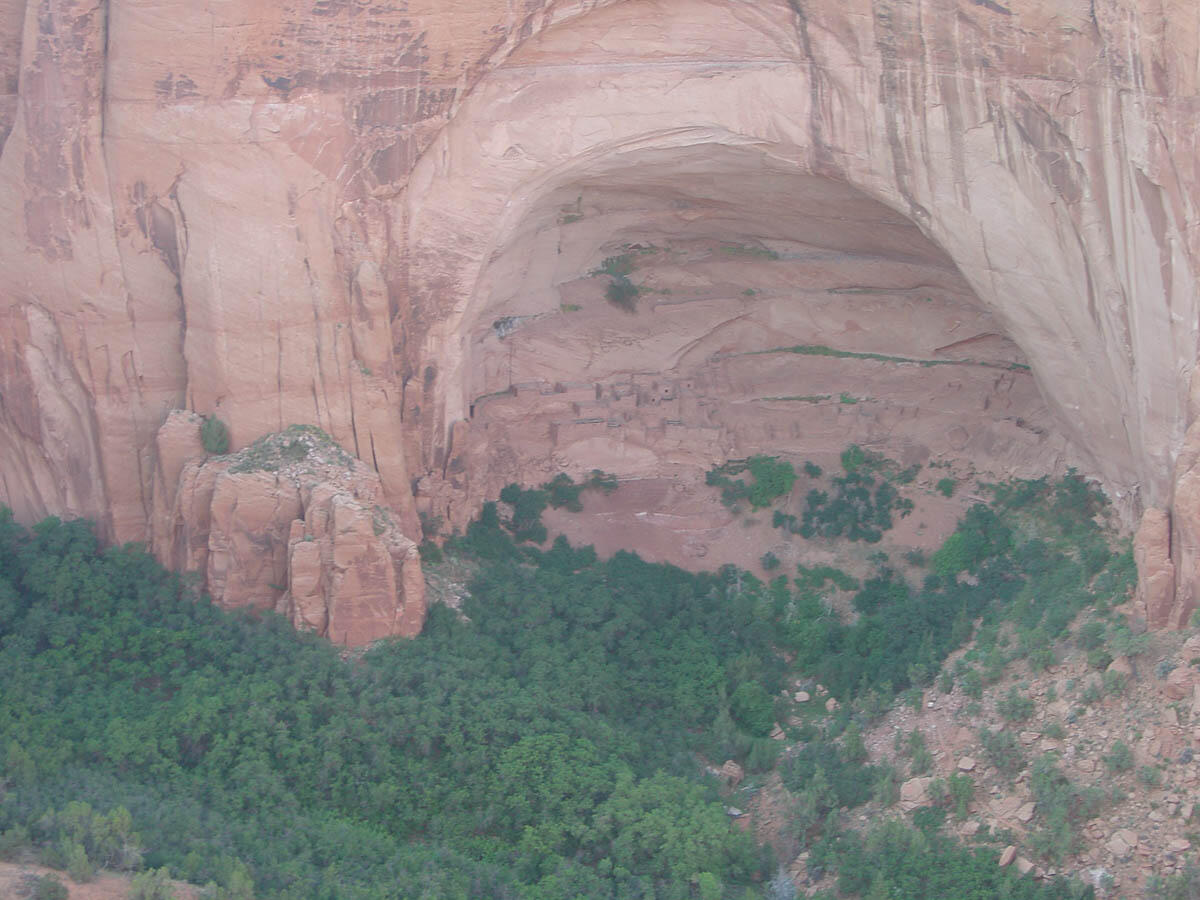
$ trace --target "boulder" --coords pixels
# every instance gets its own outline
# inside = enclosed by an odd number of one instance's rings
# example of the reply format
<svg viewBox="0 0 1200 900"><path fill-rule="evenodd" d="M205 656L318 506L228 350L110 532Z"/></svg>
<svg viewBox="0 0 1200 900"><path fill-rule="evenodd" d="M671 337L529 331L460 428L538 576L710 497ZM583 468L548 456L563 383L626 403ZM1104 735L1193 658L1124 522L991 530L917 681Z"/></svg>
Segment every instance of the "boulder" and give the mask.
<svg viewBox="0 0 1200 900"><path fill-rule="evenodd" d="M1129 659L1125 656L1118 656L1109 664L1106 670L1108 672L1113 672L1131 679L1134 674L1133 667Z"/></svg>
<svg viewBox="0 0 1200 900"><path fill-rule="evenodd" d="M902 810L907 812L930 804L928 793L928 788L933 779L927 776L923 776L910 779L902 783L900 793L900 806Z"/></svg>
<svg viewBox="0 0 1200 900"><path fill-rule="evenodd" d="M719 771L720 776L730 787L735 787L741 783L744 778L744 769L737 763L733 760L727 760L721 767Z"/></svg>

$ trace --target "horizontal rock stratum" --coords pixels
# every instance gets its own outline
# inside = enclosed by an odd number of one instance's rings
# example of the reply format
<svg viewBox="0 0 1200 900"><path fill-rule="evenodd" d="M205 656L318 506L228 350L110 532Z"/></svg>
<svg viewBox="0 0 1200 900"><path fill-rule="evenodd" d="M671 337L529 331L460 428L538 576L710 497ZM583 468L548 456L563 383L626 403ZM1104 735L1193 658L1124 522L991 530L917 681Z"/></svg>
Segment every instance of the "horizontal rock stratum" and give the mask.
<svg viewBox="0 0 1200 900"><path fill-rule="evenodd" d="M26 521L51 513L94 517L110 539L151 541L166 561L178 547L158 526L187 507L183 482L210 465L157 437L174 409L221 417L237 449L296 423L318 426L377 475L381 502L404 535L419 536L418 510L460 526L506 480L538 481L556 469L653 476L704 467L729 455L854 438L910 460L955 452L1019 473L1074 463L1101 480L1129 522L1155 509L1139 536L1144 598L1156 623L1178 623L1194 605L1200 575L1200 489L1197 362L1200 10L1189 0L646 0L448 4L431 0L235 0L214 6L182 0L0 0L0 499ZM604 303L603 261L633 254L641 293L635 316ZM304 565L269 577L329 583L331 565L283 535L279 553ZM208 587L256 598L266 576L220 576L208 558ZM290 521L342 521L318 490ZM769 352L799 344L843 353L784 357ZM382 619L353 642L396 631ZM202 514L220 520L217 489ZM812 399L812 420L787 411Z"/></svg>

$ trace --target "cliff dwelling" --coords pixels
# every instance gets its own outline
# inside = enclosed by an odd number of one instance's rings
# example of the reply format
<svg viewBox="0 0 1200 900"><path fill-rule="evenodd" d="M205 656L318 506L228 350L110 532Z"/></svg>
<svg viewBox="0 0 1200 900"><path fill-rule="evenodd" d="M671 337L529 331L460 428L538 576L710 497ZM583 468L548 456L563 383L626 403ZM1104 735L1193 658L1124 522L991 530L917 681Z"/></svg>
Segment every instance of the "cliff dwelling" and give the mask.
<svg viewBox="0 0 1200 900"><path fill-rule="evenodd" d="M775 453L828 468L852 442L910 465L966 460L981 477L1038 476L1076 462L1046 408L1025 357L948 258L909 219L840 182L805 174L751 146L701 145L615 154L545 190L490 258L477 286L478 312L466 333L467 444L451 451L483 501L509 482L535 484L562 470L580 478L599 468L635 485L632 497L588 503L603 513L590 523L567 517L557 523L578 538L661 554L683 564L752 561L720 528L733 522L704 483L704 472L728 459ZM926 533L933 548L946 536L936 526Z"/></svg>
<svg viewBox="0 0 1200 900"><path fill-rule="evenodd" d="M0 895L49 897L362 898L1029 898L1200 897L1200 2L1178 0L0 0Z"/></svg>

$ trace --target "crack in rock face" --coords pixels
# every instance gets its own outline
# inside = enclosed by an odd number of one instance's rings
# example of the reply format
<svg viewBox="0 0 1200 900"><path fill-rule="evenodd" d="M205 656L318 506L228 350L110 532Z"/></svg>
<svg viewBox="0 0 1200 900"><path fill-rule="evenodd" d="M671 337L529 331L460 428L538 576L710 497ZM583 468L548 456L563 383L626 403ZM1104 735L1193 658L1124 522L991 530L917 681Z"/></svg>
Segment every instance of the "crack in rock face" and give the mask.
<svg viewBox="0 0 1200 900"><path fill-rule="evenodd" d="M152 17L135 4L0 0L0 499L27 522L49 513L91 516L113 540L151 540L165 563L197 554L216 483L168 417L174 409L221 416L236 451L296 423L317 426L379 476L378 503L406 540L419 535L418 513L461 527L502 485L603 468L640 484L641 508L596 499L596 543L637 540L665 559L705 567L739 544L698 490L705 470L724 460L763 452L827 462L852 441L901 462L960 461L986 476L1054 474L1073 466L1102 482L1127 526L1152 510L1139 542L1143 603L1163 625L1187 619L1199 585L1194 372L1198 342L1200 70L1194 12L1142 0L967 2L960 0L530 2L378 4L366 16L353 4L157 3ZM291 542L290 524L255 565L214 569L219 582L267 604ZM311 627L333 629L332 579L350 583L331 555L302 547L305 590L326 597L297 614ZM361 551L375 582L413 582L412 568L386 576L383 555ZM403 630L384 601L361 612Z"/></svg>

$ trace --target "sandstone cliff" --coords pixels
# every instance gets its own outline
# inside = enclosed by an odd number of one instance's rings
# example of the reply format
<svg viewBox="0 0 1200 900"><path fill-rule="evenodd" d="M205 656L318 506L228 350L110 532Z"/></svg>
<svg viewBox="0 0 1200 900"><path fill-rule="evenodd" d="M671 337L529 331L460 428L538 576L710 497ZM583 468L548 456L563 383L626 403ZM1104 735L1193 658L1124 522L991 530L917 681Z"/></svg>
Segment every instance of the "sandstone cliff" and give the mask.
<svg viewBox="0 0 1200 900"><path fill-rule="evenodd" d="M228 607L248 607L278 611L296 625L352 647L390 636L412 636L420 632L425 616L424 584L416 545L405 537L381 501L384 493L379 477L361 462L350 457L317 428L303 425L264 437L236 454L207 458L200 445L198 416L173 412L158 434L159 459L177 461L173 470L162 473L151 543L158 556L176 570L200 573L215 602ZM174 495L166 500L167 485L174 485Z"/></svg>
<svg viewBox="0 0 1200 900"><path fill-rule="evenodd" d="M173 408L222 416L238 449L296 422L318 425L375 472L401 532L416 536L418 508L460 524L502 479L598 465L628 476L696 470L728 453L851 434L899 458L976 453L997 470L1078 465L1102 479L1131 523L1147 506L1162 510L1156 573L1171 563L1180 617L1193 603L1200 578L1191 550L1200 515L1190 497L1189 382L1197 356L1200 11L1186 0L622 0L437 3L432 0L237 0L214 7L174 0L0 0L0 498L26 520L51 512L95 517L113 539L151 539L167 561L178 561L159 528L189 484L212 483L215 497L172 520L186 533L205 515L274 534L268 558L316 559L275 526L302 519L314 543L341 531L326 499L290 499L264 519L240 520L240 491L264 493L256 477L224 489L157 437ZM655 248L634 280L661 293L631 316L607 306L593 272L606 257ZM211 586L264 603L283 571L264 559L252 571L233 538L226 561L203 564ZM768 353L794 343L912 360L865 369L838 357L790 368ZM818 402L816 417L794 412L797 397L872 399L872 403ZM942 318L912 328L927 297Z"/></svg>

